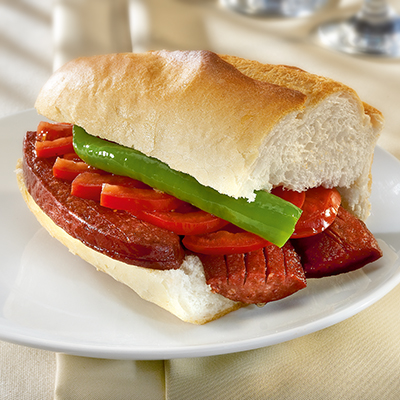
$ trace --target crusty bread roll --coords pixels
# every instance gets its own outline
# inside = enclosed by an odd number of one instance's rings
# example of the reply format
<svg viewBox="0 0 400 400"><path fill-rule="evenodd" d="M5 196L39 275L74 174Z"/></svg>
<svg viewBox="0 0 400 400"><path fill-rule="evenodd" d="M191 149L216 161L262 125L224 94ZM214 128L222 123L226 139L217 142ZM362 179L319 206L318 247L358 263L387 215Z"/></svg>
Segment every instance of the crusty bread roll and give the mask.
<svg viewBox="0 0 400 400"><path fill-rule="evenodd" d="M42 226L73 253L94 266L99 270L108 274L118 281L123 283L135 291L140 297L157 305L172 313L183 321L195 324L203 324L219 318L228 313L246 305L232 301L218 294L211 292L210 286L206 285L203 266L199 258L195 255L187 256L179 270L157 270L130 265L113 259L88 247L78 240L69 235L51 220L35 202L25 186L21 160L18 160L16 172L18 185L22 195L30 210L36 217Z"/></svg>
<svg viewBox="0 0 400 400"><path fill-rule="evenodd" d="M229 196L254 199L254 191L280 185L299 191L318 186L337 187L342 195L343 205L363 220L369 214L370 174L374 148L383 124L381 112L362 102L354 91L341 83L311 74L294 67L268 65L236 57L221 55L206 51L175 52L159 51L139 54L117 54L78 59L70 62L55 73L42 89L35 105L38 112L53 121L73 123L82 127L89 133L136 149L167 163L172 168L190 174L203 184ZM57 226L39 207L26 189L19 166L17 172L20 189L30 209L49 232L80 257L130 287L144 299L160 306L187 322L202 324L218 318L245 305L211 292L206 283L202 263L196 255L187 256L179 269L162 271L128 265L110 258L89 248Z"/></svg>
<svg viewBox="0 0 400 400"><path fill-rule="evenodd" d="M172 168L190 174L203 184L230 196L254 199L254 190L263 189L270 190L273 186L280 185L299 191L316 186L337 187L342 195L344 205L362 220L369 215L370 173L374 148L383 124L383 118L380 112L362 102L353 90L337 82L292 67L267 65L231 56L219 56L209 51L159 51L139 54L117 54L77 59L67 64L55 73L43 88L35 105L39 113L54 121L73 123L83 127L88 133L132 147L165 162Z"/></svg>

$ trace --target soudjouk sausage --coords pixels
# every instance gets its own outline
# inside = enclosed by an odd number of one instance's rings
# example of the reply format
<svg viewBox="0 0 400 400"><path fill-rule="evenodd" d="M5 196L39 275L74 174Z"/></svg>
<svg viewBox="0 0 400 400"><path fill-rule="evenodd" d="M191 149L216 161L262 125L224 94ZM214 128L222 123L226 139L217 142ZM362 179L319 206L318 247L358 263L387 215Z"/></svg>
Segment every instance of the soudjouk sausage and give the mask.
<svg viewBox="0 0 400 400"><path fill-rule="evenodd" d="M302 264L307 278L315 278L333 275L351 271L359 268L378 259L382 256L382 252L376 240L364 223L355 217L344 208L340 207L338 214L333 223L323 232L319 234L305 238L292 240L294 246L301 258Z"/></svg>
<svg viewBox="0 0 400 400"><path fill-rule="evenodd" d="M141 221L125 211L116 211L101 206L95 201L78 198L70 194L71 188L71 183L53 177L52 168L56 158L38 158L35 154L34 147L36 132L28 132L24 141L24 158L23 166L25 183L34 200L53 221L73 237L82 241L85 245L124 263L156 269L174 269L179 268L184 257L184 251L181 245L179 236L169 231Z"/></svg>
<svg viewBox="0 0 400 400"><path fill-rule="evenodd" d="M306 286L306 280L298 255L289 241L281 248L271 244L259 250L244 254L236 254L224 256L215 256L199 255L205 269L206 281L211 287L213 291L235 301L241 301L247 303L265 303L283 298L292 294Z"/></svg>

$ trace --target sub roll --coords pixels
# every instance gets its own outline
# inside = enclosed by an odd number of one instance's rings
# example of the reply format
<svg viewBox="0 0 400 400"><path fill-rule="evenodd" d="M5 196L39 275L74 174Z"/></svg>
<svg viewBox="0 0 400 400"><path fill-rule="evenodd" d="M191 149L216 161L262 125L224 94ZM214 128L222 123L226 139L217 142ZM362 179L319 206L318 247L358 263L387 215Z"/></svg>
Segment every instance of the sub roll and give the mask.
<svg viewBox="0 0 400 400"><path fill-rule="evenodd" d="M290 66L272 65L207 51L155 51L140 54L128 53L79 58L68 63L54 73L39 94L35 106L39 114L49 120L25 136L22 157L17 166L18 183L24 199L41 224L70 250L100 270L132 288L139 296L167 310L186 322L203 324L249 304L263 304L281 299L307 287L308 280L352 271L378 259L382 254L377 242L364 223L370 213L371 170L374 148L383 126L382 113L361 101L355 91L338 82ZM97 193L91 197L78 192L90 186Z"/></svg>

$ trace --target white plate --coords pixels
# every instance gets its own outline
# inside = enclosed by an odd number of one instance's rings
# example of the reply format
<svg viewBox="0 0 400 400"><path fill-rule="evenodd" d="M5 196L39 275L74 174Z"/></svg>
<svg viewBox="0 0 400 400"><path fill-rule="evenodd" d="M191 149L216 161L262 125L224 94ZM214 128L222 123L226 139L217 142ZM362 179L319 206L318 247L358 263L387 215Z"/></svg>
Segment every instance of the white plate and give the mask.
<svg viewBox="0 0 400 400"><path fill-rule="evenodd" d="M260 308L253 306L234 312L218 320L202 326L186 324L160 308L142 300L128 288L85 263L48 235L28 210L18 191L14 171L17 158L21 156L22 139L26 130L35 130L40 118L33 109L0 120L1 173L0 284L0 339L32 347L84 356L120 359L160 359L207 356L243 351L279 343L322 329L346 319L376 302L400 282L399 252L400 246L400 163L382 149L377 147L373 170L372 214L368 220L368 226L381 241L384 257L360 270L335 277L309 281L308 287L288 298Z"/></svg>

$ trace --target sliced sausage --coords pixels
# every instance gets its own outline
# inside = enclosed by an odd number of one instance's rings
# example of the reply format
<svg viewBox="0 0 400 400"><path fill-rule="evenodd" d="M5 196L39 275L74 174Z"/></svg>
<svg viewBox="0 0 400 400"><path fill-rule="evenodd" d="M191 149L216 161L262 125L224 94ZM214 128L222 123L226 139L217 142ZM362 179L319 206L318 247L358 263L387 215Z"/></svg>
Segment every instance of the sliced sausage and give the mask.
<svg viewBox="0 0 400 400"><path fill-rule="evenodd" d="M376 240L364 223L340 206L337 217L330 227L320 234L306 238L291 240L300 257L307 278L316 278L333 275L355 270L365 265L378 259L382 256L382 252Z"/></svg>
<svg viewBox="0 0 400 400"><path fill-rule="evenodd" d="M23 161L23 170L26 187L37 204L53 221L70 235L79 240L89 247L124 263L156 269L175 269L180 267L184 256L184 251L181 245L179 236L169 231L141 221L125 211L116 211L101 206L95 201L78 198L70 194L71 187L70 183L53 177L52 169L55 159L37 158L34 149L36 132L28 132L24 140Z"/></svg>
<svg viewBox="0 0 400 400"><path fill-rule="evenodd" d="M262 249L250 253L219 256L199 255L204 265L206 281L214 292L218 293L232 300L247 303L265 303L281 299L292 294L306 286L306 281L299 257L289 242L281 248L271 244Z"/></svg>

